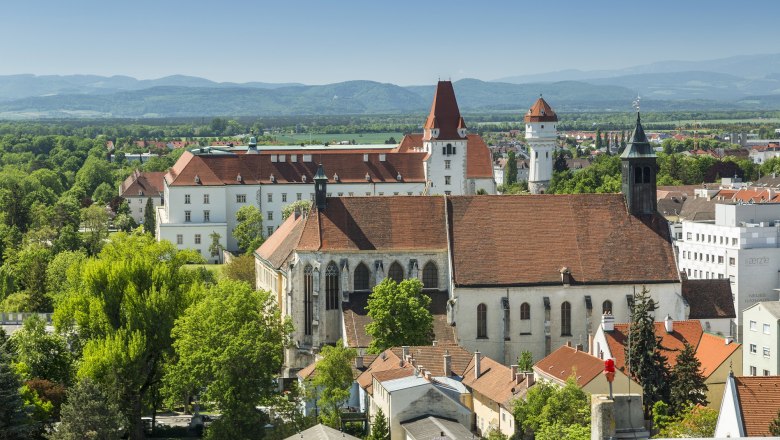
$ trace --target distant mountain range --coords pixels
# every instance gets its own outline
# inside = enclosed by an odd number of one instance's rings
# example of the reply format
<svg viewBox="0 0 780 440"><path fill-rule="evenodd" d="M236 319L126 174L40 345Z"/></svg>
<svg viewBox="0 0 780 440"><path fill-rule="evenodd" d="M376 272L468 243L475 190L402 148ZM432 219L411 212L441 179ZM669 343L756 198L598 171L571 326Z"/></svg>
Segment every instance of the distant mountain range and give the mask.
<svg viewBox="0 0 780 440"><path fill-rule="evenodd" d="M71 75L67 76L0 75L0 118L120 117L125 118L159 117L242 116L364 114L406 114L425 113L430 106L435 84L405 87L370 81L350 81L328 85L278 84L257 82L245 83L219 83L197 77L178 75L152 80L140 80L126 76ZM643 108L649 110L729 110L780 109L780 54L743 56L706 61L667 61L624 69L593 71L570 70L505 78L489 82L467 78L454 83L461 110L465 112L523 112L542 92L557 111L630 111L632 102L638 94L642 96Z"/></svg>

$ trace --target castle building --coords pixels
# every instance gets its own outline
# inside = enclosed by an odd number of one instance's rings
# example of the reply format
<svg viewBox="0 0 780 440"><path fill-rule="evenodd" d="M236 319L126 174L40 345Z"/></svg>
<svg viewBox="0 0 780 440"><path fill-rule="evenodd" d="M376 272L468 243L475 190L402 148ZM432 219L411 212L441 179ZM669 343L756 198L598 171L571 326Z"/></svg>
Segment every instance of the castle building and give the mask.
<svg viewBox="0 0 780 440"><path fill-rule="evenodd" d="M372 288L384 279L419 278L432 301L435 339L441 343L455 342L470 351L479 351L503 364L512 364L523 350L530 350L538 360L570 340L586 346L605 311L611 313L618 322L629 322L634 292L646 287L659 307L655 314L686 320L686 309L667 222L658 212L628 211L624 194L520 195L516 196L458 195L399 197L329 197L325 194L309 214L292 216L255 252L257 288L273 291L284 316L293 319L295 345L284 354L287 378L310 363L321 346L339 341L363 351L371 341L364 328L370 321L365 307ZM643 199L654 186L654 174L649 174L651 183L637 187L631 178L625 191ZM439 120L439 132L457 132L459 121L451 117L448 128ZM638 120L635 133L643 133ZM631 140L641 144L641 134ZM651 166L650 157L642 165ZM323 176L331 173L324 167Z"/></svg>
<svg viewBox="0 0 780 440"><path fill-rule="evenodd" d="M524 117L525 125L525 136L529 151L529 175L528 179L529 191L533 194L541 194L546 192L552 179L553 165L553 154L557 145L557 129L558 117L546 101L541 96L529 110Z"/></svg>
<svg viewBox="0 0 780 440"><path fill-rule="evenodd" d="M258 146L252 137L247 146L227 148L201 148L187 151L163 177L164 205L157 209L157 240L167 239L182 249L196 249L211 262L218 262L218 256L209 254L212 233L219 233L221 246L230 251L239 250L232 232L236 225L236 213L242 206L255 205L263 215L264 233L268 237L283 223L282 208L297 200L315 200L314 181L319 163L327 173L327 197L445 194L460 195L482 193L495 194L491 156L487 146L480 136L467 133L466 125L460 114L451 81L439 81L430 111L424 126L424 133L406 135L398 145Z"/></svg>

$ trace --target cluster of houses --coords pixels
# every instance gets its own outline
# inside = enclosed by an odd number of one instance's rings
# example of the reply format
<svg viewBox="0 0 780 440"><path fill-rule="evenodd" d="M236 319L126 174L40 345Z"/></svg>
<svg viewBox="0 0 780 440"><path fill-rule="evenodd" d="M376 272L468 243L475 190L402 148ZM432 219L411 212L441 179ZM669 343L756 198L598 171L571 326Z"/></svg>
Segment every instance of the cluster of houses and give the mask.
<svg viewBox="0 0 780 440"><path fill-rule="evenodd" d="M525 114L530 195L497 196L491 153L480 136L469 134L450 82L440 81L422 133L406 135L398 145L260 146L251 138L247 146L207 147L186 151L172 168L160 176L136 174L121 186L125 197L158 198L156 236L183 248L199 250L210 262L220 258L207 252L209 235L217 231L226 251L238 250L232 234L237 209L252 204L262 211L268 239L255 251L256 287L272 292L284 317L294 322L293 345L284 351L283 380L305 380L315 373L320 348L339 341L359 351L349 408L369 422L380 408L389 417L392 439L484 435L493 429L509 435L516 431L510 405L538 381L561 383L572 375L588 393L604 392L603 361L613 358L618 368L614 385L619 392L641 394L641 387L630 379L624 350L635 292L646 288L657 307L656 333L670 350L670 364L685 341L695 348L708 384L710 405L739 407L746 399L739 393L743 375L776 374L778 322L774 317L780 269L780 215L771 204L717 203L719 191L704 188L701 198L683 189L661 189L683 201L673 220L666 211L667 199L658 197L656 153L639 119L621 157L621 194L544 195L552 173L552 158L557 136L557 115L541 97ZM435 344L427 347L395 347L376 356L366 354L369 347L367 301L372 289L384 279L418 278L431 301ZM303 199L311 202L311 210L282 217L282 207ZM518 371L513 365L524 350L539 360L530 371ZM742 419L729 429L732 436L753 434ZM697 213L686 218L688 206ZM316 411L314 401L306 409Z"/></svg>

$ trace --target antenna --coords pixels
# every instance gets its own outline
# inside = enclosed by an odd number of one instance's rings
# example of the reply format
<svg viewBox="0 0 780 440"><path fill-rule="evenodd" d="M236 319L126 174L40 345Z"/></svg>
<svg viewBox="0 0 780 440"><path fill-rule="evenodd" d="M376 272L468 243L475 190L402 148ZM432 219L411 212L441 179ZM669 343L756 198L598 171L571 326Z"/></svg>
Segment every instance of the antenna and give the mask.
<svg viewBox="0 0 780 440"><path fill-rule="evenodd" d="M637 112L640 112L640 105L641 97L639 96L637 96L636 100L633 101L632 106Z"/></svg>

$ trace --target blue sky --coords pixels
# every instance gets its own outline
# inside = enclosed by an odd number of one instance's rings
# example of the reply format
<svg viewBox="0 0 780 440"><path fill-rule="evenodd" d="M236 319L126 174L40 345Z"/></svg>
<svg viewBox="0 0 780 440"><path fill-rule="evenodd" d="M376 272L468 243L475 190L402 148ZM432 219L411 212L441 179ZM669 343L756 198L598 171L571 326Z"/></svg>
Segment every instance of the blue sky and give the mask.
<svg viewBox="0 0 780 440"><path fill-rule="evenodd" d="M619 68L672 59L701 60L737 55L780 52L776 21L780 13L780 2L772 0L745 2L675 0L623 1L576 0L566 1L379 1L323 0L319 1L151 0L13 0L0 6L0 75L23 73L125 75L146 79L175 74L199 76L218 81L301 82L314 85L362 78L403 85L429 84L440 78L459 79L469 77L490 80L507 76L570 69L590 70Z"/></svg>

